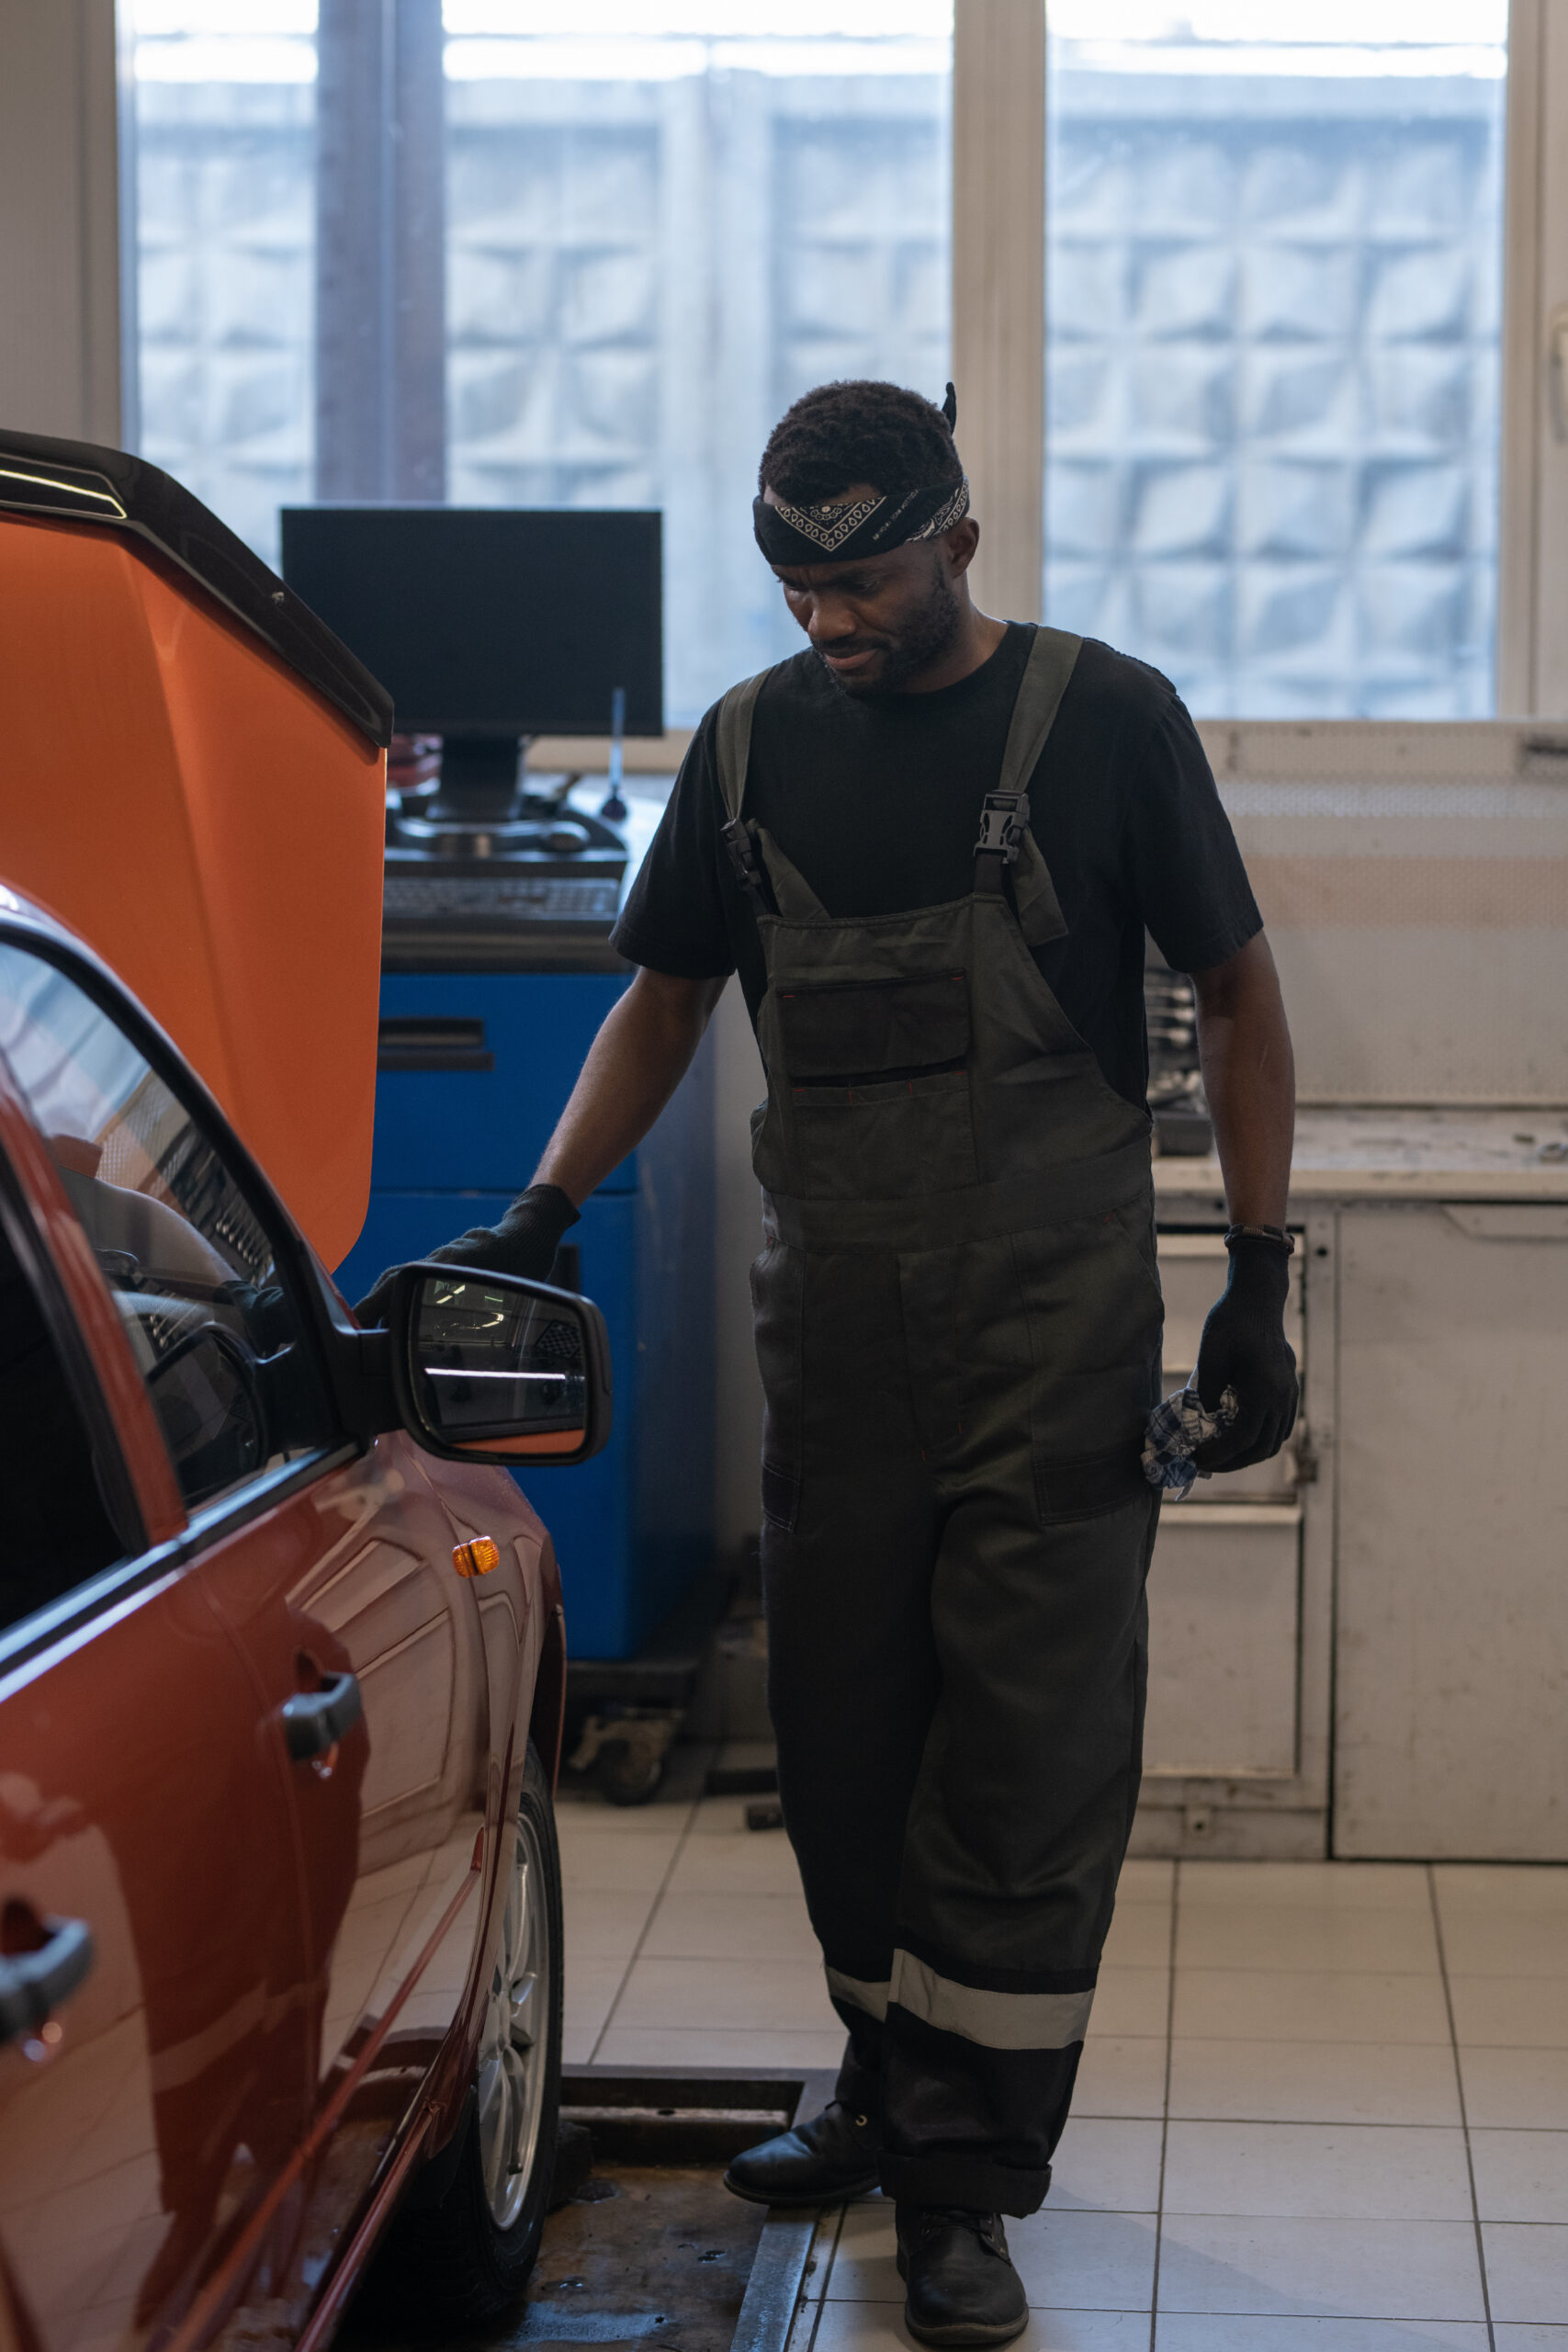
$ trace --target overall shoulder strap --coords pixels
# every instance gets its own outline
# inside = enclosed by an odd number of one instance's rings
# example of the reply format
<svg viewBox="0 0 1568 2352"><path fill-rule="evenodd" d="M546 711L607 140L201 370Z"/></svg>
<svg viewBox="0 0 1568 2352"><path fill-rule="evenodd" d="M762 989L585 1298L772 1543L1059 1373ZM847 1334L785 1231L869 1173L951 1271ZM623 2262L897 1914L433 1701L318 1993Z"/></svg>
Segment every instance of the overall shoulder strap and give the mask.
<svg viewBox="0 0 1568 2352"><path fill-rule="evenodd" d="M716 756L725 820L719 831L735 876L758 913L770 911L766 876L758 860L754 829L742 817L753 718L757 698L769 673L763 672L736 684L721 699L716 723Z"/></svg>
<svg viewBox="0 0 1568 2352"><path fill-rule="evenodd" d="M720 702L716 726L716 750L720 787L728 820L733 821L741 816L749 763L752 723L758 695L771 671L764 671L730 687Z"/></svg>
<svg viewBox="0 0 1568 2352"><path fill-rule="evenodd" d="M1083 642L1080 637L1042 626L1037 628L1016 699L1002 763L998 790L1010 793L1025 791L1050 733Z"/></svg>
<svg viewBox="0 0 1568 2352"><path fill-rule="evenodd" d="M1025 941L1032 947L1065 935L1067 930L1046 864L1031 830L1027 786L1044 747L1082 645L1080 637L1043 627L1036 628L1013 708L997 790L986 797L975 856L975 889L984 895L1004 895L1008 871L1013 871L1013 895Z"/></svg>

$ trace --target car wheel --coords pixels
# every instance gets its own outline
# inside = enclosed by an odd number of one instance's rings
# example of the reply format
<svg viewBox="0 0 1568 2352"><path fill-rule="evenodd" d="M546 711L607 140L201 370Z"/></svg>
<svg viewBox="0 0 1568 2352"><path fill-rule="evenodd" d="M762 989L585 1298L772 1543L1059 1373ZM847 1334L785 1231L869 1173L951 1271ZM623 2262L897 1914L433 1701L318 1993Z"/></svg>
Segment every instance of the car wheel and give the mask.
<svg viewBox="0 0 1568 2352"><path fill-rule="evenodd" d="M551 2186L558 2114L562 2003L562 1917L559 1861L548 1780L530 1743L500 1936L489 1985L474 2079L455 2165L437 2156L432 2168L450 2177L438 2201L423 2201L416 2186L378 2266L378 2304L394 2295L401 2310L441 2324L471 2324L491 2317L519 2294L536 2262Z"/></svg>

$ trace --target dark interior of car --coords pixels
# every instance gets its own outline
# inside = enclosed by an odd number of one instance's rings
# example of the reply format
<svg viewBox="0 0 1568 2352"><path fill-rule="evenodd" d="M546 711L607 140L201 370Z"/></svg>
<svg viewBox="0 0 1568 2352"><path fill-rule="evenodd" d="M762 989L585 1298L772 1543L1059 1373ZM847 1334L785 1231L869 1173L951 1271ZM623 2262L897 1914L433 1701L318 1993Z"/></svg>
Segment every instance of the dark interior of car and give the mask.
<svg viewBox="0 0 1568 2352"><path fill-rule="evenodd" d="M0 1629L7 1627L113 1563L125 1549L102 1499L93 1445L29 1282L4 1229L0 1227Z"/></svg>

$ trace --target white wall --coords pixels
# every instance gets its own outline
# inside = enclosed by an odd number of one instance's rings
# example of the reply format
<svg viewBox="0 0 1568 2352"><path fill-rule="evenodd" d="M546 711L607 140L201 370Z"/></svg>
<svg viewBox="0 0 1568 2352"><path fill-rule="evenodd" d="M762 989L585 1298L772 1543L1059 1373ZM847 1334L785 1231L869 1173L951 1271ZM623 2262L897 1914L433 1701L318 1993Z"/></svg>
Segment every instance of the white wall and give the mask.
<svg viewBox="0 0 1568 2352"><path fill-rule="evenodd" d="M1568 975L1568 727L1540 722L1407 723L1354 721L1201 723L1201 730L1252 879L1280 967L1295 1046L1300 1099L1311 1102L1553 1105L1568 1102L1568 1027L1562 1016Z"/></svg>
<svg viewBox="0 0 1568 2352"><path fill-rule="evenodd" d="M118 446L121 436L116 27L114 0L0 0L0 426Z"/></svg>

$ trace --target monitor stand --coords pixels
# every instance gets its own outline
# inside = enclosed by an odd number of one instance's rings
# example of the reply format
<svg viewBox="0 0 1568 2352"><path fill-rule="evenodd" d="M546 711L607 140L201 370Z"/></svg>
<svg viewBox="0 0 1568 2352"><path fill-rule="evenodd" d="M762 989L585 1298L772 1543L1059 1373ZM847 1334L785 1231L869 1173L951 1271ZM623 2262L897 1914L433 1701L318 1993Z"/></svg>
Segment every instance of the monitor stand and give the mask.
<svg viewBox="0 0 1568 2352"><path fill-rule="evenodd" d="M502 824L515 821L521 811L528 737L506 735L491 737L446 737L443 741L438 791L427 813L461 822Z"/></svg>
<svg viewBox="0 0 1568 2352"><path fill-rule="evenodd" d="M392 841L450 856L491 857L537 845L538 812L527 811L525 790L526 736L504 735L490 737L446 737L443 741L438 786L435 792L392 819Z"/></svg>
<svg viewBox="0 0 1568 2352"><path fill-rule="evenodd" d="M523 814L527 737L505 735L491 737L449 737L443 740L438 789L423 813L437 822L500 831L517 822Z"/></svg>
<svg viewBox="0 0 1568 2352"><path fill-rule="evenodd" d="M530 801L525 791L525 741L514 737L446 739L437 789L389 808L382 955L387 970L624 970L608 944L626 863L626 842L606 823L543 797Z"/></svg>

